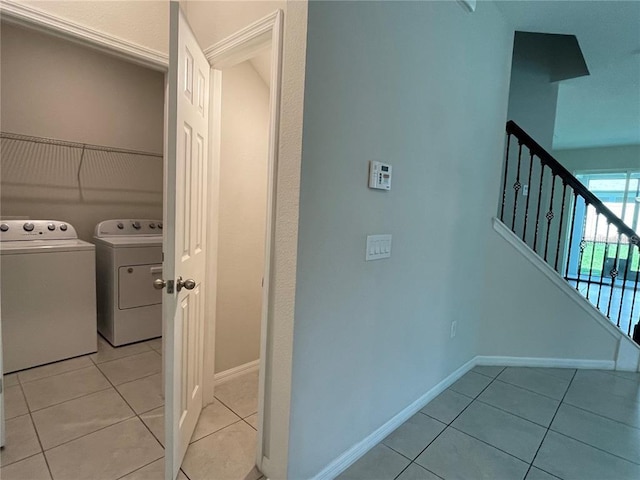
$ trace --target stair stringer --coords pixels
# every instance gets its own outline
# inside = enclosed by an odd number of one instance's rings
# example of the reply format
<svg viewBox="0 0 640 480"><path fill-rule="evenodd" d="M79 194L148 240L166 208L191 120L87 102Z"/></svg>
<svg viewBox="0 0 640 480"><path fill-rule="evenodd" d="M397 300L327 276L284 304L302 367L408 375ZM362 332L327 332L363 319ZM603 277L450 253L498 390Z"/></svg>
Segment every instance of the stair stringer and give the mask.
<svg viewBox="0 0 640 480"><path fill-rule="evenodd" d="M549 265L497 218L493 218L493 229L510 244L529 262L549 279L564 294L573 302L582 309L588 318L596 323L609 335L614 338L617 343L614 356L615 370L630 371L640 371L640 346L637 344L617 327L581 294L564 280L564 278Z"/></svg>

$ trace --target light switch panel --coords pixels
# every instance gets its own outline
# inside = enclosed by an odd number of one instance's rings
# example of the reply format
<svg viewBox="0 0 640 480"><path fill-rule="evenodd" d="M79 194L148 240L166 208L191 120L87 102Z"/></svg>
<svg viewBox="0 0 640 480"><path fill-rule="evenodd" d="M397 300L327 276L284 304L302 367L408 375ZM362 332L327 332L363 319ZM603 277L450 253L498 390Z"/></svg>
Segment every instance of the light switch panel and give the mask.
<svg viewBox="0 0 640 480"><path fill-rule="evenodd" d="M391 257L391 251L392 235L388 234L383 235L371 235L367 236L366 251L366 261L376 260Z"/></svg>

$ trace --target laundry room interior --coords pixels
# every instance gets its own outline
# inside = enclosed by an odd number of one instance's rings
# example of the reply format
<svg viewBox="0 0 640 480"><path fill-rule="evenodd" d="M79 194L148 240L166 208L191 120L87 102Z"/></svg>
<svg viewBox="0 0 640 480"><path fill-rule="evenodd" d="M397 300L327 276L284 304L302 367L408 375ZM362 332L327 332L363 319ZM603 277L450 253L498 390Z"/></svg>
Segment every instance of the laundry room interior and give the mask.
<svg viewBox="0 0 640 480"><path fill-rule="evenodd" d="M154 289L153 281L162 278L163 172L165 101L165 72L137 64L81 43L3 21L1 27L0 222L8 227L0 232L2 318L6 436L0 464L4 474L24 463L45 465L52 480L71 478L86 469L88 479L101 460L99 452L80 458L83 442L103 442L101 448L130 449L125 438L133 438L142 453L110 468L120 469L107 475L115 479L139 470L160 471L164 450L164 416L162 346L162 290ZM216 379L215 403L205 408L191 445L238 421L252 430L251 442L257 442L258 376L262 329L267 211L271 50L266 47L251 58L222 70L218 191L212 193L207 219L217 224L215 259L207 259L207 266L215 265L215 316L205 321L215 323L215 371L204 371ZM68 239L81 242L85 257L91 252L92 267L75 277L75 257L60 257L59 263L43 262L49 269L20 268L20 258L48 256L44 251L19 257L8 245L35 243L58 246ZM96 326L90 339L71 323L59 322L69 331L52 334L46 329L56 329L57 316L75 318L73 299L58 295L59 306L50 307L53 284L66 289L66 282L95 286L95 299L87 292L77 309L85 312L76 321ZM33 276L51 276L27 295L10 295L11 269L18 269L25 282ZM6 345L10 339L15 351L30 343L37 351L32 358L8 359ZM35 313L29 327L13 335L11 313ZM43 344L67 341L76 346L47 349ZM50 324L38 333L39 316ZM212 421L210 416L225 417L225 422ZM40 354L46 349L55 359Z"/></svg>

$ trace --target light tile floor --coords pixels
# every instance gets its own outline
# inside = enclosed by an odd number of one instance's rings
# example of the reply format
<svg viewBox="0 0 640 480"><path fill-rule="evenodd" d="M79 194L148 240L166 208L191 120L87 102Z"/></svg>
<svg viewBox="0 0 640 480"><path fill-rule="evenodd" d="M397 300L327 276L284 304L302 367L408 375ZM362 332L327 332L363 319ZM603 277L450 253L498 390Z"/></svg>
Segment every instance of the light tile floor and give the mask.
<svg viewBox="0 0 640 480"><path fill-rule="evenodd" d="M640 373L563 369L529 368L476 367L446 390L338 477L342 480L365 479L431 480L440 479L534 480L607 480L640 479Z"/></svg>
<svg viewBox="0 0 640 480"><path fill-rule="evenodd" d="M4 376L7 444L0 452L0 479L7 480L158 480L163 479L164 403L162 395L161 360L162 341L158 339L114 349L100 337L98 353ZM257 394L258 388L257 373L249 373L216 387L216 401L203 410L189 447L179 476L179 480L258 480L262 477L255 464Z"/></svg>

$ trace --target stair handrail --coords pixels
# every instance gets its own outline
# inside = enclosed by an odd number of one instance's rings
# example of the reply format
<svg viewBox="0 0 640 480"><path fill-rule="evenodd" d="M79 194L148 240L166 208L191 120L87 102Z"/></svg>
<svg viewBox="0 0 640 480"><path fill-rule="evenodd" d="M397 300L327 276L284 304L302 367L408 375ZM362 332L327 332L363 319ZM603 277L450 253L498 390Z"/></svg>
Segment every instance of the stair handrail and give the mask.
<svg viewBox="0 0 640 480"><path fill-rule="evenodd" d="M508 120L506 128L507 133L513 135L534 154L539 158L542 163L549 167L554 174L561 178L564 183L572 187L575 192L584 198L586 204L592 204L597 212L603 215L608 222L616 226L619 232L627 236L633 245L640 245L640 236L621 219L616 215L582 183L557 160L531 137L518 125L514 121Z"/></svg>

